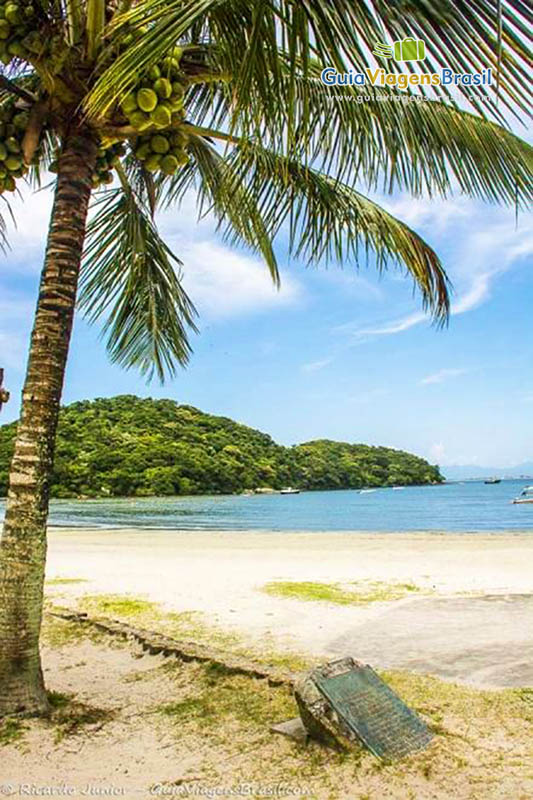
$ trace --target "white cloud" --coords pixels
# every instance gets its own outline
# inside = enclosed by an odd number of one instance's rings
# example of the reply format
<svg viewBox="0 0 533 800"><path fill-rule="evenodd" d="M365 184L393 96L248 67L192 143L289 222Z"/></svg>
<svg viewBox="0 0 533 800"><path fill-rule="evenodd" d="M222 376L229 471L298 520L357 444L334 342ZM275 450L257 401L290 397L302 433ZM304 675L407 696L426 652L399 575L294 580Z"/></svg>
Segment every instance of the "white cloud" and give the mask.
<svg viewBox="0 0 533 800"><path fill-rule="evenodd" d="M9 368L19 372L24 371L30 328L32 323L35 303L31 301L25 300L16 295L4 293L0 301L0 366Z"/></svg>
<svg viewBox="0 0 533 800"><path fill-rule="evenodd" d="M439 384L444 382L450 378L457 377L466 373L468 371L464 369L458 369L451 368L447 369L442 369L435 373L423 378L420 382L422 385Z"/></svg>
<svg viewBox="0 0 533 800"><path fill-rule="evenodd" d="M223 245L211 240L196 242L182 242L178 251L181 259L184 263L184 285L191 298L198 308L201 314L213 319L235 316L293 304L302 297L302 289L299 283L289 276L285 276L279 289L275 287L266 266L259 258L234 251Z"/></svg>
<svg viewBox="0 0 533 800"><path fill-rule="evenodd" d="M464 198L444 199L413 198L407 195L403 195L393 200L385 196L379 197L379 203L388 211L412 228L417 229L427 226L433 233L443 231L448 227L451 222L455 224L467 219L472 213L471 202Z"/></svg>
<svg viewBox="0 0 533 800"><path fill-rule="evenodd" d="M44 252L53 200L51 192L47 190L32 192L28 189L23 189L20 196L16 195L10 201L10 205L15 221L13 222L9 213L2 212L7 226L7 233L10 249L3 258L7 271L23 271L40 272L42 264L42 256Z"/></svg>
<svg viewBox="0 0 533 800"><path fill-rule="evenodd" d="M494 283L518 262L533 254L533 228L522 221L517 228L509 212L503 221L498 221L502 215L489 212L484 214L481 229L472 226L472 219L477 208L465 200L452 202L447 215L443 213L447 206L446 202L438 203L419 200L413 201L401 198L391 209L410 224L423 223L428 226L433 234L435 229L442 230L448 223L453 235L454 254L448 257L448 269L452 284L458 288L457 298L451 302L450 315L455 316L472 311L490 299ZM429 315L422 312L414 312L403 317L363 326L351 322L336 328L335 331L352 333L355 343L361 343L372 337L397 334L430 320Z"/></svg>
<svg viewBox="0 0 533 800"><path fill-rule="evenodd" d="M313 372L321 370L327 366L332 363L333 359L331 358L325 358L327 359L320 360L302 365L301 370L304 372Z"/></svg>
<svg viewBox="0 0 533 800"><path fill-rule="evenodd" d="M202 316L212 319L245 314L292 304L302 296L302 287L293 277L284 276L280 290L275 288L266 267L259 257L236 251L216 240L216 222L210 213L198 221L195 197L191 193L178 208L161 214L158 221L162 235L184 264L184 285ZM7 256L6 271L17 272L23 270L40 271L52 205L51 191L33 192L25 190L21 198L14 198L12 205L18 227L10 226L9 237L11 249Z"/></svg>
<svg viewBox="0 0 533 800"><path fill-rule="evenodd" d="M334 331L341 332L351 332L357 339L364 340L368 337L389 335L401 332L410 328L428 319L427 315L421 312L417 312L400 319L369 327L354 327L353 323L349 323L337 327Z"/></svg>

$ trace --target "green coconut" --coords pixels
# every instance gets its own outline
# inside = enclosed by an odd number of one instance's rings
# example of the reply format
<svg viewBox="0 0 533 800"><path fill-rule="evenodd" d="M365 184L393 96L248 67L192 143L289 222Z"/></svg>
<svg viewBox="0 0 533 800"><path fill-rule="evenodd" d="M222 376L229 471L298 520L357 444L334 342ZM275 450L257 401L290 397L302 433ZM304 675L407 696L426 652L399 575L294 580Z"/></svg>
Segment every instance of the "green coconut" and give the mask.
<svg viewBox="0 0 533 800"><path fill-rule="evenodd" d="M153 87L159 97L166 100L171 97L172 91L172 84L167 78L161 77L154 82Z"/></svg>
<svg viewBox="0 0 533 800"><path fill-rule="evenodd" d="M13 118L13 123L18 130L23 131L27 128L29 121L29 112L23 111L16 114Z"/></svg>
<svg viewBox="0 0 533 800"><path fill-rule="evenodd" d="M130 114L128 118L133 127L140 131L144 130L152 124L152 121L150 116L142 111L138 110Z"/></svg>
<svg viewBox="0 0 533 800"><path fill-rule="evenodd" d="M10 36L11 30L11 26L8 21L4 19L0 19L0 39L5 40Z"/></svg>
<svg viewBox="0 0 533 800"><path fill-rule="evenodd" d="M182 130L177 130L172 133L171 139L171 143L173 147L182 148L186 146L189 142L189 134Z"/></svg>
<svg viewBox="0 0 533 800"><path fill-rule="evenodd" d="M170 57L166 57L162 62L164 70L166 73L177 76L180 72L179 62L176 58Z"/></svg>
<svg viewBox="0 0 533 800"><path fill-rule="evenodd" d="M153 65L149 70L147 74L150 81L155 81L161 77L161 72L160 68L156 65Z"/></svg>
<svg viewBox="0 0 533 800"><path fill-rule="evenodd" d="M13 25L17 25L22 21L21 10L19 5L14 3L8 3L5 7L5 19Z"/></svg>
<svg viewBox="0 0 533 800"><path fill-rule="evenodd" d="M177 45L173 48L172 53L172 57L179 63L182 57L184 50L183 48Z"/></svg>
<svg viewBox="0 0 533 800"><path fill-rule="evenodd" d="M164 154L168 152L170 148L170 144L168 140L165 136L159 134L153 136L150 141L151 150L155 153L160 154Z"/></svg>
<svg viewBox="0 0 533 800"><path fill-rule="evenodd" d="M169 103L173 113L175 113L183 109L184 105L184 99L182 96L178 96L174 95L170 99Z"/></svg>
<svg viewBox="0 0 533 800"><path fill-rule="evenodd" d="M19 153L21 149L19 141L13 136L11 136L4 142L7 148L10 153Z"/></svg>
<svg viewBox="0 0 533 800"><path fill-rule="evenodd" d="M29 4L24 7L23 15L26 19L30 19L34 17L36 12L34 6L30 4Z"/></svg>
<svg viewBox="0 0 533 800"><path fill-rule="evenodd" d="M4 184L6 192L7 191L14 191L16 187L16 184L14 179L12 176L8 175L4 180Z"/></svg>
<svg viewBox="0 0 533 800"><path fill-rule="evenodd" d="M136 97L139 108L144 112L149 113L153 111L156 107L158 102L158 98L156 93L151 89L142 88L138 91Z"/></svg>
<svg viewBox="0 0 533 800"><path fill-rule="evenodd" d="M144 166L148 171L153 172L157 171L159 169L162 157L161 155L152 153L144 162Z"/></svg>
<svg viewBox="0 0 533 800"><path fill-rule="evenodd" d="M172 153L177 160L180 165L186 165L189 161L189 154L183 149L177 148L172 151Z"/></svg>
<svg viewBox="0 0 533 800"><path fill-rule="evenodd" d="M8 48L8 53L12 56L20 58L25 58L27 54L26 48L25 48L20 40L15 39L9 43Z"/></svg>
<svg viewBox="0 0 533 800"><path fill-rule="evenodd" d="M142 161L149 157L152 152L149 142L145 142L137 147L135 154L138 159Z"/></svg>
<svg viewBox="0 0 533 800"><path fill-rule="evenodd" d="M172 120L172 116L171 109L165 104L160 104L151 114L150 116L152 120L157 126L161 128L165 128L170 126Z"/></svg>
<svg viewBox="0 0 533 800"><path fill-rule="evenodd" d="M5 161L5 160L8 156L8 152L6 147L5 147L4 143L0 142L0 161Z"/></svg>
<svg viewBox="0 0 533 800"><path fill-rule="evenodd" d="M178 159L173 155L165 155L161 161L160 167L163 172L168 175L174 174L178 168L179 164Z"/></svg>
<svg viewBox="0 0 533 800"><path fill-rule="evenodd" d="M22 162L21 158L15 155L9 155L5 162L5 166L10 170L8 171L13 172L17 170L22 166Z"/></svg>
<svg viewBox="0 0 533 800"><path fill-rule="evenodd" d="M128 94L121 103L121 109L126 115L132 113L138 109L137 100L135 94Z"/></svg>

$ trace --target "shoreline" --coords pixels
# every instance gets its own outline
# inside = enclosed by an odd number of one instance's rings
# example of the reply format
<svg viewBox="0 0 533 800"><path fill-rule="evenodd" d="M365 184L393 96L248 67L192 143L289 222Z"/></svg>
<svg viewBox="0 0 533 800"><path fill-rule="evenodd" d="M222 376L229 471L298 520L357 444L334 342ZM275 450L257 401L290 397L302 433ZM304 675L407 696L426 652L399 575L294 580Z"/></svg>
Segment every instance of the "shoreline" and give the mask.
<svg viewBox="0 0 533 800"><path fill-rule="evenodd" d="M265 528L211 528L207 527L187 528L182 527L176 528L165 526L118 526L107 524L99 526L91 525L54 524L46 526L49 532L58 532L67 530L72 532L79 531L97 532L102 531L133 532L137 531L147 533L152 531L159 532L184 534L193 533L210 534L256 534L305 535L325 535L332 536L352 535L393 536L404 535L427 536L442 535L456 536L473 535L504 535L513 534L526 536L533 534L533 528L502 528L458 530L435 529L401 529L397 530L381 529L295 529L285 528L281 529Z"/></svg>

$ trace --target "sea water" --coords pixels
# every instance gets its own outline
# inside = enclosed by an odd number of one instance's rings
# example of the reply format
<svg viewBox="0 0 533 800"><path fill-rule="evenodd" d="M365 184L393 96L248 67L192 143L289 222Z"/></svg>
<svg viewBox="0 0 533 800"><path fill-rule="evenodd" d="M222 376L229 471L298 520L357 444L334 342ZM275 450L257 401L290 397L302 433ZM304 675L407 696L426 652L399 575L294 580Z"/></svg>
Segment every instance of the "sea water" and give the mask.
<svg viewBox="0 0 533 800"><path fill-rule="evenodd" d="M291 495L208 496L85 500L52 500L50 508L50 524L59 526L117 528L164 528L176 530L355 531L414 531L433 530L453 532L513 530L533 530L533 505L514 505L510 502L528 484L528 480L507 480L489 486L482 481L475 481L432 486L378 489L362 493L356 490L304 492ZM4 515L4 501L0 501L0 517Z"/></svg>

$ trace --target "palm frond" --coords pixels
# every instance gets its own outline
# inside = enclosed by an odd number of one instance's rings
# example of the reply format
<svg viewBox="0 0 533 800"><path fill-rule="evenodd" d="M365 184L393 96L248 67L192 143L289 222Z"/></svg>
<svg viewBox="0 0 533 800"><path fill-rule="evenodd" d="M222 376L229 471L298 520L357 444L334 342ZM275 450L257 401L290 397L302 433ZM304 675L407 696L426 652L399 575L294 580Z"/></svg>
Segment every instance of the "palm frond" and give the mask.
<svg viewBox="0 0 533 800"><path fill-rule="evenodd" d="M312 264L331 261L359 266L363 256L367 261L373 253L379 271L394 265L402 267L411 275L422 295L424 306L429 308L438 322L446 321L449 308L449 284L444 270L436 254L427 243L406 225L360 193L343 183L287 157L248 143L222 156L196 135L190 141L197 174L190 168L184 179L180 174L159 180L159 193L168 205L181 200L192 184L217 217L225 238L231 241L248 241L242 232L260 220L262 233L271 243L277 237L288 237L287 247L291 254ZM240 201L234 190L237 186L241 196L253 198L253 205Z"/></svg>
<svg viewBox="0 0 533 800"><path fill-rule="evenodd" d="M533 147L508 130L488 120L441 101L417 101L413 95L369 87L343 86L341 93L317 80L319 69L314 62L309 68L310 76L296 80L297 107L303 110L293 121L295 135L290 154L342 179L363 181L369 188L385 191L405 190L415 195L438 193L442 196L450 194L455 182L463 193L484 200L514 204L517 198L520 207L529 207L533 199L531 172L533 168ZM260 141L272 144L288 140L286 133L290 124L285 111L291 89L283 77L278 82L280 101L277 116L265 119Z"/></svg>
<svg viewBox="0 0 533 800"><path fill-rule="evenodd" d="M9 244L7 232L8 228L4 215L0 211L0 250L5 254L9 248ZM3 194L0 199L5 205L8 213L14 225L16 225L16 221L12 210L8 200Z"/></svg>
<svg viewBox="0 0 533 800"><path fill-rule="evenodd" d="M186 365L191 351L187 331L197 331L194 321L196 312L181 283L181 264L161 239L149 212L141 203L129 185L125 182L120 188L106 190L97 197L93 207L94 214L87 229L87 243L83 265L80 299L80 305L91 322L105 316L104 332L107 336L107 347L111 360L127 368L136 367L151 380L154 372L162 382L166 375L175 374L176 364Z"/></svg>
<svg viewBox="0 0 533 800"><path fill-rule="evenodd" d="M262 256L268 268L275 285L279 285L279 276L277 264L270 237L265 227L254 196L238 178L235 172L228 163L205 138L190 133L189 151L194 159L198 176L196 185L200 216L212 210L217 218L225 239L231 243L242 243L251 248ZM165 205L172 205L178 197L183 195L184 179L178 172L172 179L160 181L158 194L165 199Z"/></svg>
<svg viewBox="0 0 533 800"><path fill-rule="evenodd" d="M367 260L372 252L379 271L394 265L402 267L411 275L422 296L424 306L430 310L438 322L446 321L449 309L449 283L441 262L430 246L410 228L378 205L351 187L322 173L256 146L235 150L228 159L237 177L257 200L257 205L267 231L273 238L282 231L282 226L288 224L288 252L313 264L334 260L341 264L352 263L359 267L363 256Z"/></svg>
<svg viewBox="0 0 533 800"><path fill-rule="evenodd" d="M278 102L276 76L282 72L285 60L289 58L291 69L288 116L292 119L294 106L290 99L295 90L296 77L306 77L309 53L324 66L333 66L341 72L384 65L371 54L376 42L410 36L424 38L428 57L416 67L427 74L448 67L457 72L473 72L488 67L499 70L498 95L503 107L514 113L531 113L531 91L526 40L531 15L523 0L502 0L500 14L500 0L455 0L444 3L436 0L418 0L386 2L379 0L358 3L348 0L325 3L321 0L234 0L227 2L212 0L142 0L115 22L116 32L127 26L150 26L101 77L88 100L89 112L96 115L103 113L153 61L168 52L177 40L213 43L213 56L221 70L230 74L233 80L234 117L252 133L261 120L250 112L249 99L254 94L260 98L263 114L275 113ZM481 102L483 94L497 95L493 89L459 85L456 90L472 103L478 113L502 119L501 109ZM430 91L441 97L450 95L445 87L432 85ZM388 68L398 70L404 67L390 60Z"/></svg>
<svg viewBox="0 0 533 800"><path fill-rule="evenodd" d="M86 5L86 12L87 50L87 55L90 60L94 59L98 49L105 25L106 5L105 0L87 0Z"/></svg>

